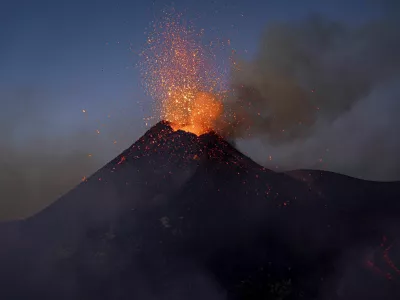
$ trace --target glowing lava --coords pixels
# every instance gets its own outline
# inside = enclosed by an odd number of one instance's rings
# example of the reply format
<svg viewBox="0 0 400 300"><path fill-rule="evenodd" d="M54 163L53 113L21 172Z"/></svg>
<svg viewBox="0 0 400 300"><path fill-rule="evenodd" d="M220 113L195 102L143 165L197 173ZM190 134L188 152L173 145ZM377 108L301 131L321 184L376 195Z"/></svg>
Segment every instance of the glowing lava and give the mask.
<svg viewBox="0 0 400 300"><path fill-rule="evenodd" d="M199 135L209 132L214 128L214 123L222 113L223 109L221 102L216 99L215 94L204 92L197 92L190 98L184 95L180 95L172 96L164 102L164 119L172 123L170 124L174 130L182 130Z"/></svg>
<svg viewBox="0 0 400 300"><path fill-rule="evenodd" d="M159 22L154 23L152 32L148 36L146 49L141 54L143 59L141 62L143 82L146 90L157 102L157 115L171 123L174 130L184 130L199 135L206 133L212 130L216 121L223 112L222 99L223 92L217 90L222 86L222 76L212 62L213 55L203 47L200 39L202 32L198 33L181 21L181 15L172 13L165 13L164 18Z"/></svg>

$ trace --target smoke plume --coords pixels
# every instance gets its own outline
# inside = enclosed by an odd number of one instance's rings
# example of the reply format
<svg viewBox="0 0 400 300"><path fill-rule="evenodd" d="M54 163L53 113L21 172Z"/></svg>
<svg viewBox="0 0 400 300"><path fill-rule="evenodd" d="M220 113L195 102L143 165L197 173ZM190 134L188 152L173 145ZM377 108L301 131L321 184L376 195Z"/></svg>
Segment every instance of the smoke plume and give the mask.
<svg viewBox="0 0 400 300"><path fill-rule="evenodd" d="M278 23L268 25L255 58L250 61L239 61L231 75L233 91L225 104L226 120L231 125L225 128L225 134L244 152L258 162L274 170L305 168L325 169L372 180L387 180L400 179L400 127L398 115L400 108L400 41L396 19L398 15L392 12L393 18L377 20L361 26L349 26L314 16L306 20L290 23ZM55 200L116 155L144 132L137 124L143 120L132 118L131 112L137 110L133 100L127 115L114 118L107 128L108 134L103 129L100 136L95 134L96 124L91 120L92 126L77 126L57 135L55 124L59 123L58 117L62 117L57 102L59 95L54 96L36 87L1 87L0 96L4 104L0 111L0 127L2 131L0 143L0 220L27 216ZM125 133L125 143L120 143L120 133ZM113 145L113 140L118 140L117 146Z"/></svg>
<svg viewBox="0 0 400 300"><path fill-rule="evenodd" d="M232 73L233 94L226 102L227 121L230 125L225 131L228 136L238 139L238 146L257 161L273 169L317 168L335 171L358 177L377 180L400 179L400 127L396 111L400 111L400 36L395 22L389 19L377 20L361 26L352 26L327 20L319 16L311 16L305 20L289 23L275 23L268 26L263 36L257 53L252 61L239 61Z"/></svg>

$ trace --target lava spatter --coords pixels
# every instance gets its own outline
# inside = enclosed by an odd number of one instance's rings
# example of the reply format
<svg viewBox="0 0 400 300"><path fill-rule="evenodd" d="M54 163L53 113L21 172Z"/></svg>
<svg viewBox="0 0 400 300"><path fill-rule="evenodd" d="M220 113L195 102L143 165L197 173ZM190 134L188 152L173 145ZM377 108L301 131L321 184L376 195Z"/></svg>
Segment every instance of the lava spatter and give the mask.
<svg viewBox="0 0 400 300"><path fill-rule="evenodd" d="M212 131L216 121L221 115L223 111L222 100L225 94L222 90L223 82L223 77L213 61L214 55L202 45L201 38L203 30L198 32L192 27L184 23L182 15L171 12L166 12L163 18L158 22L154 22L152 30L148 36L146 46L141 55L141 67L143 83L147 92L157 102L156 113L164 120L169 121L174 130L182 130L199 135Z"/></svg>

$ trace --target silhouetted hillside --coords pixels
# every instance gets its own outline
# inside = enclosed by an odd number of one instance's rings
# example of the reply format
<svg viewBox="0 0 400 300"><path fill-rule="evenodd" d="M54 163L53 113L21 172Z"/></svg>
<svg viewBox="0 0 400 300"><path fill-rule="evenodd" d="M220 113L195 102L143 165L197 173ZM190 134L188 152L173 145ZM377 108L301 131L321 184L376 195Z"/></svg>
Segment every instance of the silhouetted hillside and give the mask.
<svg viewBox="0 0 400 300"><path fill-rule="evenodd" d="M235 149L218 135L211 133L199 137L182 131L174 132L166 122L160 122L129 148L70 192L36 215L23 221L1 224L0 231L2 242L0 257L1 299L249 299L400 299L400 272L395 265L400 262L399 248L396 241L400 234L400 182L382 183L363 181L337 174L317 171L297 171L279 173L263 168Z"/></svg>

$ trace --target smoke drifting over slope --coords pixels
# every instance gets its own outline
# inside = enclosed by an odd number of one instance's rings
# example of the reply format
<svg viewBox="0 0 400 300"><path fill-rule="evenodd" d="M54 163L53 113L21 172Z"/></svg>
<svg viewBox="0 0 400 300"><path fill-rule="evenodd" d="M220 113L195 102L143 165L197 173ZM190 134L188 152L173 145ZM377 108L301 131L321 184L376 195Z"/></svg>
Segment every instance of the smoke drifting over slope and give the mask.
<svg viewBox="0 0 400 300"><path fill-rule="evenodd" d="M360 27L352 27L315 17L295 23L282 23L268 26L255 59L239 63L238 70L232 71L232 84L235 88L234 95L225 104L227 111L234 110L239 118L229 130L230 137L237 138L238 147L256 161L275 170L302 168L316 168L329 170L367 179L380 180L400 179L400 127L398 115L400 108L400 39L396 24L390 20L379 20ZM0 219L26 216L54 200L115 155L143 133L143 128L137 129L142 120L132 118L131 111L137 108L132 99L132 110L126 109L127 114L110 120L111 132L109 138L99 140L95 132L96 126L72 129L68 128L67 132L55 134L54 125L58 123L58 109L51 103L58 98L34 89L17 88L5 90L2 86L0 96L4 102L0 110L0 127L2 131L0 142ZM114 149L113 141L122 130L125 134L126 142ZM93 152L94 156L89 159L88 154Z"/></svg>
<svg viewBox="0 0 400 300"><path fill-rule="evenodd" d="M266 30L255 58L250 61L241 61L232 73L233 96L226 103L227 112L234 112L236 117L228 133L233 137L247 140L238 142L242 149L259 162L269 167L292 168L322 168L369 179L386 180L400 178L400 138L400 125L395 111L399 111L400 105L400 37L397 27L389 20L379 20L357 27L352 27L335 22L330 22L316 15L300 22L271 24Z"/></svg>

